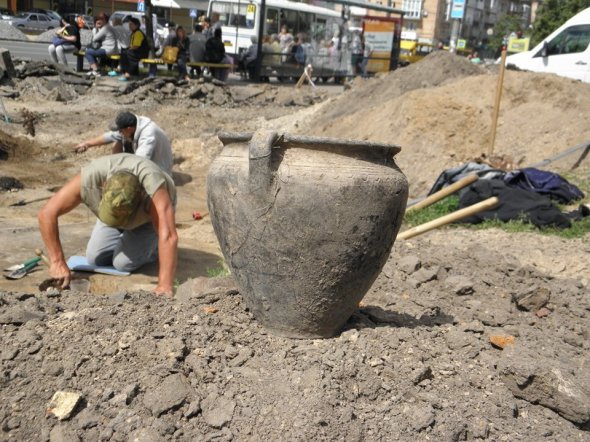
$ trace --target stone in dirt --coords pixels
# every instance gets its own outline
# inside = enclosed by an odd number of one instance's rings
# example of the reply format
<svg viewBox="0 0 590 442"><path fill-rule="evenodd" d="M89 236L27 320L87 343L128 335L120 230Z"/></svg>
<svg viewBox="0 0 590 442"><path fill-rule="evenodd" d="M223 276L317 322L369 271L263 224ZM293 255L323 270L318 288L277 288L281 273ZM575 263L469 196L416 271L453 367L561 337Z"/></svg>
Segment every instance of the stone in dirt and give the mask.
<svg viewBox="0 0 590 442"><path fill-rule="evenodd" d="M79 442L80 440L79 436L72 430L64 426L56 425L51 431L49 435L49 442Z"/></svg>
<svg viewBox="0 0 590 442"><path fill-rule="evenodd" d="M412 275L419 285L421 285L427 282L432 281L437 279L440 268L436 265L435 267L429 268L422 267L416 272Z"/></svg>
<svg viewBox="0 0 590 442"><path fill-rule="evenodd" d="M495 347L500 348L498 349L503 349L506 347L515 343L516 339L514 336L493 335L489 337L489 339L490 343Z"/></svg>
<svg viewBox="0 0 590 442"><path fill-rule="evenodd" d="M514 395L529 402L547 407L584 429L590 429L590 374L588 370L583 368L575 372L570 368L562 367L555 357L545 357L521 345L508 346L504 351L498 365L498 370L502 380Z"/></svg>
<svg viewBox="0 0 590 442"><path fill-rule="evenodd" d="M237 293L237 287L234 280L231 276L226 277L219 277L215 278L199 277L190 279L178 287L175 298L180 301L187 301L191 299L200 299L210 295L228 295Z"/></svg>
<svg viewBox="0 0 590 442"><path fill-rule="evenodd" d="M41 320L46 316L42 313L27 310L17 307L11 309L0 315L0 324L9 324L20 325L32 320Z"/></svg>
<svg viewBox="0 0 590 442"><path fill-rule="evenodd" d="M400 258L397 264L397 268L405 274L410 275L414 273L420 269L421 265L421 261L418 257L411 255Z"/></svg>
<svg viewBox="0 0 590 442"><path fill-rule="evenodd" d="M0 48L0 68L8 78L13 78L15 75L15 71L10 52L4 48Z"/></svg>
<svg viewBox="0 0 590 442"><path fill-rule="evenodd" d="M232 420L234 410L236 406L235 402L226 398L212 394L202 401L203 418L208 425L215 428L221 428Z"/></svg>
<svg viewBox="0 0 590 442"><path fill-rule="evenodd" d="M434 425L436 416L434 411L431 405L417 405L409 408L406 413L412 427L416 432L420 432Z"/></svg>
<svg viewBox="0 0 590 442"><path fill-rule="evenodd" d="M195 396L195 392L185 377L180 372L169 376L162 381L160 385L146 393L143 402L156 418L167 412L178 408L184 404L187 399L189 400Z"/></svg>
<svg viewBox="0 0 590 442"><path fill-rule="evenodd" d="M536 287L531 290L513 295L513 301L515 302L519 309L527 311L536 311L542 308L549 302L551 293L549 289L545 287Z"/></svg>
<svg viewBox="0 0 590 442"><path fill-rule="evenodd" d="M474 293L473 282L468 278L463 276L457 275L449 276L445 281L445 285L454 293L460 296L469 295Z"/></svg>
<svg viewBox="0 0 590 442"><path fill-rule="evenodd" d="M75 392L57 391L53 396L48 406L47 413L52 414L60 420L64 420L71 417L81 399L81 395Z"/></svg>

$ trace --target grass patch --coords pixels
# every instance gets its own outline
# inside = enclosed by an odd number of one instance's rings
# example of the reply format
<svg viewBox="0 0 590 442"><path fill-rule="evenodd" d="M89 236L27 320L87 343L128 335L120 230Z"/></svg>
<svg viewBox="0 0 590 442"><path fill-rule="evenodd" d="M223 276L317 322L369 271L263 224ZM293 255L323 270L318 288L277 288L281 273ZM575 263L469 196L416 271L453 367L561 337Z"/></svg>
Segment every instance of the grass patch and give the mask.
<svg viewBox="0 0 590 442"><path fill-rule="evenodd" d="M436 219L453 212L457 210L459 203L459 199L457 195L452 195L434 204L423 209L409 212L404 216L404 221L410 228Z"/></svg>
<svg viewBox="0 0 590 442"><path fill-rule="evenodd" d="M490 220L476 225L470 224L456 223L448 225L456 227L461 226L466 228L481 229L498 228L510 233L533 233L556 236L567 239L580 238L590 233L590 216L578 221L572 221L572 226L567 229L561 229L549 227L541 229L523 220L512 220L508 222L504 222L497 220ZM424 209L407 213L404 218L404 225L409 228L428 222L457 210L459 203L459 199L457 195L452 195ZM561 175L582 190L586 196L583 200L577 201L568 206L562 205L558 205L559 209L566 212L573 210L579 206L583 201L587 204L590 199L590 175L584 174L578 175L570 173Z"/></svg>
<svg viewBox="0 0 590 442"><path fill-rule="evenodd" d="M208 277L212 278L217 277L222 277L229 276L230 272L228 267L223 259L219 259L217 263L217 267L212 268L208 267L205 270L206 273Z"/></svg>
<svg viewBox="0 0 590 442"><path fill-rule="evenodd" d="M477 225L470 225L471 228L477 229L498 228L510 233L535 233L550 236L556 236L567 239L571 239L583 237L590 232L590 216L581 220L572 222L572 227L565 229L560 229L551 227L547 227L540 229L532 224L519 220L512 220L507 222L503 222L498 220L489 220Z"/></svg>

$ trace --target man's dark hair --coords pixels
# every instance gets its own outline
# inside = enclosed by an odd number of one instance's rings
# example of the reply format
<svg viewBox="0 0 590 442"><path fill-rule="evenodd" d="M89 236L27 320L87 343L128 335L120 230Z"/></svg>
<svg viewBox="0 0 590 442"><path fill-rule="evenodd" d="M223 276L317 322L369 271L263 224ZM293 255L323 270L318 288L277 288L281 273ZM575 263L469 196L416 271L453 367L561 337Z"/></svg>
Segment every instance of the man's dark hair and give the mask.
<svg viewBox="0 0 590 442"><path fill-rule="evenodd" d="M221 39L222 37L222 29L218 27L214 31L214 37L217 38Z"/></svg>
<svg viewBox="0 0 590 442"><path fill-rule="evenodd" d="M194 27L195 32L197 32L201 33L203 29L203 27L199 24L195 24Z"/></svg>
<svg viewBox="0 0 590 442"><path fill-rule="evenodd" d="M132 17L129 20L129 22L133 23L137 28L141 27L141 23L139 19Z"/></svg>
<svg viewBox="0 0 590 442"><path fill-rule="evenodd" d="M115 120L115 125L117 130L119 130L130 127L137 127L137 117L130 112L124 111L118 114Z"/></svg>

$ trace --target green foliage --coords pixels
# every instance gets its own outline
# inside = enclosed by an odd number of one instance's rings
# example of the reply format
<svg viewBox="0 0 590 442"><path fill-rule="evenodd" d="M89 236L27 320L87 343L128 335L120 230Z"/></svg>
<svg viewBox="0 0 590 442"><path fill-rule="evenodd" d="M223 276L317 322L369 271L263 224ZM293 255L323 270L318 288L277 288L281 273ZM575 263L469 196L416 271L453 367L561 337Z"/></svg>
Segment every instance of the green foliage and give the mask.
<svg viewBox="0 0 590 442"><path fill-rule="evenodd" d="M579 12L590 6L590 0L546 0L539 6L533 27L531 46L532 47L540 42L552 32L560 26L567 20Z"/></svg>
<svg viewBox="0 0 590 442"><path fill-rule="evenodd" d="M533 233L557 236L567 239L584 237L585 235L590 234L590 216L581 220L572 222L572 226L567 229L548 228L540 229L533 225L523 220L512 220L508 222L504 222L497 220L486 221L477 225L461 224L451 224L450 227L455 227L460 226L470 228L479 229L498 228L511 233ZM410 228L436 219L457 210L460 201L456 195L452 195L435 204L424 209L407 213L404 219L404 226L402 231ZM585 193L586 197L584 200L587 204L590 199L590 176L583 174L566 174L562 176L577 186ZM559 210L566 211L573 210L580 202L576 202L573 206L561 206Z"/></svg>
<svg viewBox="0 0 590 442"><path fill-rule="evenodd" d="M411 211L406 214L404 218L404 223L405 223L412 227L434 220L457 210L459 203L459 199L457 195L452 195L436 203L421 210Z"/></svg>
<svg viewBox="0 0 590 442"><path fill-rule="evenodd" d="M506 14L506 15L501 16L494 27L494 31L493 35L489 39L489 43L490 47L495 48L499 47L503 42L504 37L508 36L513 32L524 31L522 27L522 18L518 15L510 15Z"/></svg>
<svg viewBox="0 0 590 442"><path fill-rule="evenodd" d="M495 220L486 221L480 224L472 226L473 228L478 229L498 228L510 233L534 233L551 236L558 236L567 239L579 238L583 237L590 232L590 218L585 218L583 220L572 222L572 226L567 229L560 229L548 227L541 229L538 228L532 224L519 220L513 220L506 222Z"/></svg>
<svg viewBox="0 0 590 442"><path fill-rule="evenodd" d="M219 265L216 267L212 268L206 267L205 271L208 277L212 278L216 277L220 277L229 276L230 274L229 268L227 266L224 260L220 259L217 263Z"/></svg>

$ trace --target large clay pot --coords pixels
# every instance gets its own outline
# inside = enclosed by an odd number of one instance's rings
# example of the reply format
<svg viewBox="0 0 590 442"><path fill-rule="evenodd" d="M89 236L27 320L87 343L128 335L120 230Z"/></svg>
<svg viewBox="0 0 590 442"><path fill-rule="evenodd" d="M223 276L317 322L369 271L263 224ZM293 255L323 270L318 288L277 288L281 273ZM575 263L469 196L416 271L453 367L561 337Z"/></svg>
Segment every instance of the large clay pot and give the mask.
<svg viewBox="0 0 590 442"><path fill-rule="evenodd" d="M399 146L325 138L314 138L261 131L253 134L240 133L219 135L224 147L211 165L207 180L208 205L212 222L223 253L246 304L258 321L276 335L301 338L330 337L337 333L353 313L385 264L401 224L407 201L408 185L406 178L394 162L394 155L400 151Z"/></svg>

